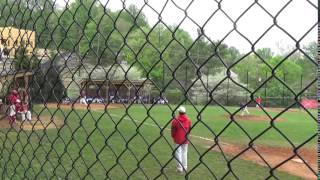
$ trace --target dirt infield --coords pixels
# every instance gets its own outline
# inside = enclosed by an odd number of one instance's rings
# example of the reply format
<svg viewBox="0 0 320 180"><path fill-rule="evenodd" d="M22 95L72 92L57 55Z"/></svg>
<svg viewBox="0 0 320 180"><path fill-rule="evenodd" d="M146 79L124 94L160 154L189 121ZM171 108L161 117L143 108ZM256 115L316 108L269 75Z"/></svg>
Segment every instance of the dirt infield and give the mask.
<svg viewBox="0 0 320 180"><path fill-rule="evenodd" d="M269 107L263 107L265 111L266 110L268 112L281 112L286 109L284 108ZM285 111L288 112L299 112L304 111L303 109L295 108L291 108ZM250 107L249 110L251 109L255 109L256 108ZM261 110L260 107L259 109Z"/></svg>
<svg viewBox="0 0 320 180"><path fill-rule="evenodd" d="M107 108L108 109L123 108L124 106L125 105L119 104L107 104L109 105L103 104L90 104L86 105L78 103L72 104L63 104L49 103L45 105L47 106L45 107L52 108L70 109L71 109L90 110L103 110Z"/></svg>
<svg viewBox="0 0 320 180"><path fill-rule="evenodd" d="M264 160L273 168L289 158L294 155L293 150L289 148L285 148L265 146L254 146L254 148L248 150L239 156L239 158L256 163L263 166L267 166ZM317 179L313 173L304 163L297 155L290 160L278 167L277 170L278 170L307 179ZM302 149L297 152L311 167L316 173L318 166L317 163L317 153L316 149L312 150L308 149ZM220 147L224 153L233 156L237 155L247 148L242 145L231 144L227 143L219 143ZM221 151L217 145L212 150L214 151L221 152ZM257 151L263 158L263 160L260 156L254 151ZM207 149L211 146L206 146ZM209 144L207 140L206 144Z"/></svg>
<svg viewBox="0 0 320 180"><path fill-rule="evenodd" d="M244 116L239 115L235 115L234 117L236 121L240 120L253 121L269 121L271 120L268 116L264 115L266 116L258 115L242 115ZM283 118L279 118L279 116L276 120L277 122L280 121L285 121L287 120ZM223 115L224 118L226 118L230 119L230 116L228 115Z"/></svg>
<svg viewBox="0 0 320 180"><path fill-rule="evenodd" d="M52 129L57 129L63 125L63 120L56 117L52 118L48 116L40 116L38 120L37 117L35 117L30 121L19 121L17 120L15 124L12 126L9 123L9 121L7 117L4 116L0 118L0 129L6 129L11 128L11 127L17 130L33 130Z"/></svg>

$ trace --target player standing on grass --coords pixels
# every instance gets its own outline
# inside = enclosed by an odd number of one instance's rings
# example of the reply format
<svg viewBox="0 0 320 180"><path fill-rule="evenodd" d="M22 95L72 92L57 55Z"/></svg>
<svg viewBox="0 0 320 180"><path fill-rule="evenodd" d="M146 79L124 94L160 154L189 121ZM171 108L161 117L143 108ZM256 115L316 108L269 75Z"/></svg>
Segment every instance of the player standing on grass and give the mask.
<svg viewBox="0 0 320 180"><path fill-rule="evenodd" d="M259 105L262 106L261 102L262 104L262 98L259 96L260 97L256 98L256 103L257 101L256 107L259 107Z"/></svg>
<svg viewBox="0 0 320 180"><path fill-rule="evenodd" d="M18 112L21 113L21 120L24 121L27 119L29 121L31 121L32 117L31 112L29 109L29 101L30 97L26 91L27 90L21 89L19 93L20 94L21 100L20 109L17 109Z"/></svg>
<svg viewBox="0 0 320 180"><path fill-rule="evenodd" d="M182 106L178 108L178 113L179 113L178 117L172 120L171 133L171 135L176 145L175 157L177 160L177 172L182 173L187 170L187 154L189 141L187 136L189 135L191 126L191 121L186 114L186 108Z"/></svg>
<svg viewBox="0 0 320 180"><path fill-rule="evenodd" d="M250 114L247 108L247 107L246 103L240 103L240 109L242 110L241 115L242 117L244 114L245 113L249 115Z"/></svg>
<svg viewBox="0 0 320 180"><path fill-rule="evenodd" d="M9 121L10 125L13 125L16 121L16 111L21 108L19 107L21 106L19 106L21 102L21 99L20 98L17 90L12 90L10 95L9 98L10 105L9 110Z"/></svg>

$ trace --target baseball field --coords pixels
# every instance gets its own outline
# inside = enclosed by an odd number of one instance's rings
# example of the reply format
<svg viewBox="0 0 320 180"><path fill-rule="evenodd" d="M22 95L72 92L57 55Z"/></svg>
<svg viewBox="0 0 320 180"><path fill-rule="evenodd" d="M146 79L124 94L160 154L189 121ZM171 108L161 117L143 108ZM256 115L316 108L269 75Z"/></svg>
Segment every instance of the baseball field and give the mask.
<svg viewBox="0 0 320 180"><path fill-rule="evenodd" d="M183 179L187 177L191 179L205 179L220 178L233 179L239 178L244 179L316 179L314 173L317 169L317 157L316 148L317 130L316 111L311 109L310 113L300 109L291 109L284 112L279 108L266 108L265 112L259 108L249 108L250 115L240 116L240 111L231 117L238 109L237 107L227 107L223 109L217 106L210 106L206 107L186 105L188 115L192 120L192 126L188 156L188 173L183 175L178 174L174 171L176 162L172 154L174 147L170 134L170 120L177 114L173 112L177 106L156 105L152 106L135 105L128 107L121 105L114 105L106 107L102 105L77 106L58 106L54 104L44 105L36 105L33 120L29 122L19 122L14 127L6 126L6 119L0 120L0 150L2 155L0 163L0 171L4 171L5 176L14 179L41 179L45 178L64 179L106 179L126 179L128 175L133 179ZM278 117L272 121L269 118Z"/></svg>

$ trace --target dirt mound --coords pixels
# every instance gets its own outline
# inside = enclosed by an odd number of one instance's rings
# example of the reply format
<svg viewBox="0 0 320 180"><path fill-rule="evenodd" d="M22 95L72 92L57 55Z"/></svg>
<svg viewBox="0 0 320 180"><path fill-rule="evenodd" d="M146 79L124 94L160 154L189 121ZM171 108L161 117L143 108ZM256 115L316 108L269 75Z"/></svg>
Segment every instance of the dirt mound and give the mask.
<svg viewBox="0 0 320 180"><path fill-rule="evenodd" d="M301 149L297 152L300 157L296 156L292 157L294 154L293 149L287 148L274 147L264 146L254 146L253 148L249 149L240 155L239 158L246 160L251 161L263 166L267 166L264 160L273 168L290 158L291 159L277 168L279 170L285 172L308 179L317 179L316 176L308 167L302 160L303 158L309 166L316 172L318 167L317 162L317 153L316 149L312 150L308 149ZM219 143L220 146L223 152L232 156L236 156L247 148L246 146L232 144L226 143ZM217 146L211 150L221 152L221 151ZM257 154L258 152L261 156L261 157ZM210 146L206 146L207 148Z"/></svg>
<svg viewBox="0 0 320 180"><path fill-rule="evenodd" d="M12 127L9 123L9 119L7 117L3 116L4 117L0 118L0 129L14 128L14 129L18 130L22 129L23 130L34 130L49 129L53 129L61 127L63 124L63 120L56 117L43 116L37 117L32 117L34 118L30 121L19 121L17 120L15 124Z"/></svg>
<svg viewBox="0 0 320 180"><path fill-rule="evenodd" d="M254 121L271 121L271 120L268 116L264 115L266 116L258 115L242 115L244 116L238 115L236 115L234 116L235 120L239 120ZM277 121L284 121L287 119L281 118L278 117L276 120ZM230 119L230 116L228 115L224 115L224 117Z"/></svg>
<svg viewBox="0 0 320 180"><path fill-rule="evenodd" d="M78 103L72 104L63 104L49 103L45 105L47 106L45 107L52 108L70 109L71 109L90 110L104 110L106 108L108 109L123 108L123 105L119 104L90 104L86 105Z"/></svg>

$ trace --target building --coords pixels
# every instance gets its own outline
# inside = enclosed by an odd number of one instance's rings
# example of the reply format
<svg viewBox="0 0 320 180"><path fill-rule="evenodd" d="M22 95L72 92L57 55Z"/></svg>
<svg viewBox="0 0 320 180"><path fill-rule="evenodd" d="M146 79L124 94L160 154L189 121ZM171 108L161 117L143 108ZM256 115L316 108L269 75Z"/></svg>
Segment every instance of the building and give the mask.
<svg viewBox="0 0 320 180"><path fill-rule="evenodd" d="M65 95L74 100L78 99L80 95L80 92L85 92L87 96L103 98L108 101L112 99L121 99L129 101L139 97L146 99L150 102L150 96L152 85L151 81L142 76L141 72L139 72L137 68L129 65L125 61L119 62L109 66L98 65L90 64L88 59L80 59L75 53L64 53L52 60L54 62L48 61L41 65L45 75L50 69L54 69L58 74L59 78L65 89Z"/></svg>
<svg viewBox="0 0 320 180"><path fill-rule="evenodd" d="M17 49L22 46L26 48L26 54L28 54L32 55L35 48L35 31L20 29L12 27L0 27L0 46L1 56L4 57L14 58L16 53Z"/></svg>

